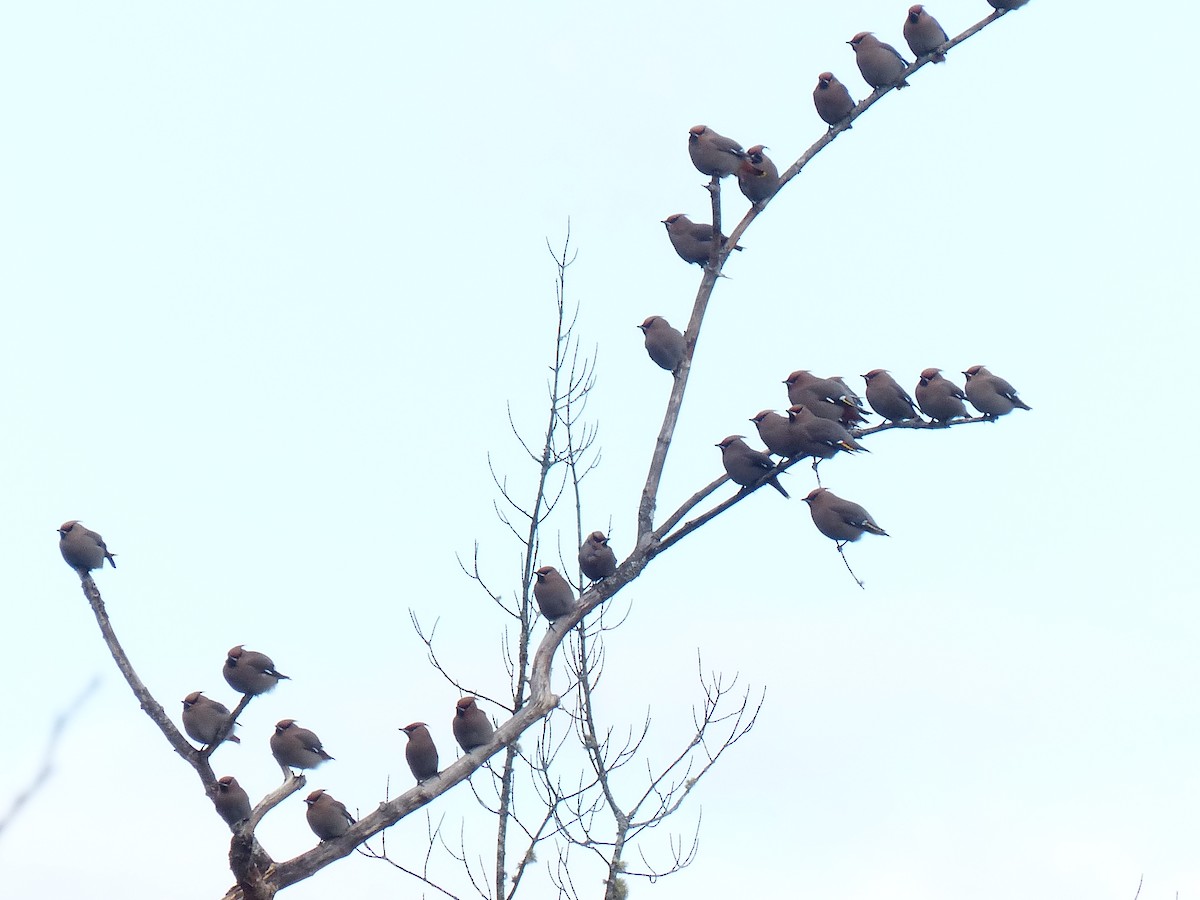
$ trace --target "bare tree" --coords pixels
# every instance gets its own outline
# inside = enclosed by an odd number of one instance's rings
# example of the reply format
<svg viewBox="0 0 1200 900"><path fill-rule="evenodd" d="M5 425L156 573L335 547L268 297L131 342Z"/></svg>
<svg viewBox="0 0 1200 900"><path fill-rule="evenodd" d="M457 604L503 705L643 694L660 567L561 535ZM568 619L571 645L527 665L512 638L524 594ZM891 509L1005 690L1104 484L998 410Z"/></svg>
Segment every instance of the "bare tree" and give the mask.
<svg viewBox="0 0 1200 900"><path fill-rule="evenodd" d="M437 843L461 860L472 892L497 900L515 895L543 844L555 846L554 881L561 896L585 896L572 861L586 852L603 866L606 899L625 896L627 875L656 876L686 866L695 855L695 839L671 839L666 864L654 865L639 845L639 865L630 865L630 853L644 833L678 811L704 773L753 727L762 696L738 687L736 676L700 672L703 696L696 708L694 727L675 756L648 762L639 788L615 776L638 758L652 721L650 713L635 727L600 723L594 703L605 665L604 634L621 620L605 607L657 557L758 489L766 479L800 461L784 460L758 482L706 507L707 499L730 479L724 475L701 487L655 525L659 487L680 413L707 306L728 256L754 220L769 206L770 199L753 205L705 265L686 332L686 353L677 370L636 512L636 546L611 576L581 588L577 609L553 622L539 638L532 592L536 562L548 555L543 536L554 513L573 507L576 546L582 537L583 484L597 462L595 429L583 416L595 369L574 338L575 313L564 300L565 273L570 263L569 240L555 256L558 271L557 326L544 435L539 445L529 443L513 428L538 476L529 500L522 500L493 468L499 517L523 548L519 587L512 595L490 586L476 561L463 567L507 622L504 647L512 685L511 698L483 698L505 712L489 742L458 758L437 775L380 804L342 834L288 860L276 860L256 841L256 826L280 801L304 787L305 777L286 771L282 784L255 805L249 819L234 825L229 860L236 883L226 897L265 900L364 846L367 841L487 767L492 774L488 795L472 780L477 799L497 818L496 852L491 866L481 869L431 824L424 864L400 867L429 884L427 857ZM208 758L251 699L244 696L221 736L200 750L186 740L139 677L117 639L93 579L84 572L81 583L110 652L144 710L211 794L216 780ZM814 157L892 89L875 89L844 121L831 128L781 175L781 188L795 178ZM414 617L414 624L436 668L463 693L478 694L439 662L435 641L436 625L426 628ZM998 10L941 47L949 50L1007 14ZM715 178L710 187L714 230L721 231L720 184ZM929 428L929 424L899 423L858 432L863 436L896 427ZM904 71L908 78L931 60L924 56ZM534 790L530 804L517 803L519 790ZM584 761L572 769L568 746ZM562 695L551 688L555 681L566 681ZM550 713L561 707L568 714L549 720ZM563 560L564 552L557 543L551 551Z"/></svg>

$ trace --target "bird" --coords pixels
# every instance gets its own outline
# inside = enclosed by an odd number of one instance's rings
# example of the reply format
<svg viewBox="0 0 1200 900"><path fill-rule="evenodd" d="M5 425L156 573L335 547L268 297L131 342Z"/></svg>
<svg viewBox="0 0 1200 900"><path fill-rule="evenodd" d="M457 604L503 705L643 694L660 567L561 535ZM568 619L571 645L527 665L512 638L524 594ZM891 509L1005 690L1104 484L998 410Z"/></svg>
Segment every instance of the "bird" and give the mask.
<svg viewBox="0 0 1200 900"><path fill-rule="evenodd" d="M406 760L413 775L418 783L438 775L438 753L426 723L415 722L401 728L408 738L405 750Z"/></svg>
<svg viewBox="0 0 1200 900"><path fill-rule="evenodd" d="M814 523L820 532L837 543L839 548L846 543L859 540L864 532L888 537L887 532L879 526L861 505L837 496L826 488L816 488L804 498L810 507L810 512Z"/></svg>
<svg viewBox="0 0 1200 900"><path fill-rule="evenodd" d="M1014 10L1023 6L1029 1L1027 0L988 0L989 4L998 11L1009 11Z"/></svg>
<svg viewBox="0 0 1200 900"><path fill-rule="evenodd" d="M829 380L841 386L844 392L839 400L846 409L842 412L841 422L847 426L861 422L865 422L866 418L871 414L867 409L862 398L853 391L842 376L832 376Z"/></svg>
<svg viewBox="0 0 1200 900"><path fill-rule="evenodd" d="M534 572L536 579L533 589L535 599L543 615L552 621L567 615L575 610L577 606L575 592L565 578L553 566L543 566Z"/></svg>
<svg viewBox="0 0 1200 900"><path fill-rule="evenodd" d="M294 719L283 719L278 722L270 739L270 745L273 756L281 766L303 769L315 768L324 762L335 759L323 749L321 741L314 732L296 725Z"/></svg>
<svg viewBox="0 0 1200 900"><path fill-rule="evenodd" d="M616 555L609 545L607 536L601 531L592 531L584 541L579 550L578 559L580 570L586 577L593 581L599 580L613 575L617 565Z"/></svg>
<svg viewBox="0 0 1200 900"><path fill-rule="evenodd" d="M651 315L639 327L645 336L645 348L652 361L665 370L673 372L678 368L684 357L686 345L684 335L677 329L672 327L663 316Z"/></svg>
<svg viewBox="0 0 1200 900"><path fill-rule="evenodd" d="M789 400L794 405L806 406L818 417L838 421L845 425L853 425L866 421L866 415L857 398L842 379L836 378L821 378L806 370L798 370L791 373L784 381L787 386Z"/></svg>
<svg viewBox="0 0 1200 900"><path fill-rule="evenodd" d="M305 800L307 807L306 818L311 829L321 841L328 841L344 835L356 821L348 811L344 804L334 798L323 789L318 789L310 793Z"/></svg>
<svg viewBox="0 0 1200 900"><path fill-rule="evenodd" d="M708 264L712 250L714 229L711 225L693 222L684 214L674 214L661 221L665 226L671 242L678 255L687 262L703 266ZM729 239L722 233L719 238L722 249ZM734 246L734 250L741 250L741 246Z"/></svg>
<svg viewBox="0 0 1200 900"><path fill-rule="evenodd" d="M901 90L909 84L904 80L903 73L909 64L894 47L881 41L871 32L859 32L848 42L855 52L857 64L865 81L874 88L893 87Z"/></svg>
<svg viewBox="0 0 1200 900"><path fill-rule="evenodd" d="M1015 388L1006 380L995 375L982 365L975 365L962 372L966 378L965 389L967 400L983 414L993 419L1009 413L1015 408L1031 410L1018 396Z"/></svg>
<svg viewBox="0 0 1200 900"><path fill-rule="evenodd" d="M914 392L918 406L923 413L940 424L945 424L955 417L967 417L967 411L964 402L966 395L962 390L943 376L938 368L931 367L923 370Z"/></svg>
<svg viewBox="0 0 1200 900"><path fill-rule="evenodd" d="M183 707L182 718L185 731L192 739L204 745L210 745L215 741L218 734L228 723L230 716L230 711L224 704L206 697L199 690L186 695L182 702ZM240 738L230 732L224 740L240 743Z"/></svg>
<svg viewBox="0 0 1200 900"><path fill-rule="evenodd" d="M752 204L761 204L775 194L779 187L779 175L777 167L762 151L766 148L762 145L754 145L746 151L746 157L742 159L736 173L741 191Z"/></svg>
<svg viewBox="0 0 1200 900"><path fill-rule="evenodd" d="M868 403L875 412L888 421L897 422L920 418L916 411L913 399L885 369L873 369L862 376L866 383L865 395Z"/></svg>
<svg viewBox="0 0 1200 900"><path fill-rule="evenodd" d="M818 77L818 82L813 92L814 105L819 116L831 129L850 115L856 105L847 88L830 72L823 72ZM853 126L847 125L848 130Z"/></svg>
<svg viewBox="0 0 1200 900"><path fill-rule="evenodd" d="M721 135L704 125L696 125L689 130L688 146L689 154L694 165L701 173L716 178L722 178L735 173L741 161L746 155L739 143Z"/></svg>
<svg viewBox="0 0 1200 900"><path fill-rule="evenodd" d="M263 653L245 650L243 645L237 645L229 650L223 668L223 676L229 685L243 694L258 695L272 690L280 680L290 680L289 677L277 671L272 660Z"/></svg>
<svg viewBox="0 0 1200 900"><path fill-rule="evenodd" d="M731 480L745 487L756 487L775 466L768 454L750 447L745 442L742 435L730 435L715 445L722 450L722 461L725 469ZM789 495L779 482L777 476L771 475L766 481L787 499Z"/></svg>
<svg viewBox="0 0 1200 900"><path fill-rule="evenodd" d="M930 58L933 63L943 63L947 57L941 52L934 52L936 48L947 42L948 38L942 26L925 9L923 5L917 4L909 8L903 28L903 34L913 54L919 57L932 53Z"/></svg>
<svg viewBox="0 0 1200 900"><path fill-rule="evenodd" d="M59 547L64 560L82 576L92 570L101 569L106 559L115 568L115 554L109 552L101 536L82 525L78 520L69 520L61 525L58 530L60 536Z"/></svg>
<svg viewBox="0 0 1200 900"><path fill-rule="evenodd" d="M837 421L821 418L815 415L810 408L802 405L795 405L788 409L789 426L804 455L814 457L814 468L820 459L830 459L839 452L869 452L867 448L858 443L849 432Z"/></svg>
<svg viewBox="0 0 1200 900"><path fill-rule="evenodd" d="M215 808L223 820L231 827L244 820L249 818L251 813L251 806L248 795L233 776L223 776L217 780L210 789Z"/></svg>
<svg viewBox="0 0 1200 900"><path fill-rule="evenodd" d="M802 442L790 426L789 418L771 410L763 410L749 420L755 424L761 439L771 453L786 458L806 456Z"/></svg>
<svg viewBox="0 0 1200 900"><path fill-rule="evenodd" d="M477 706L475 696L466 696L457 701L455 717L452 723L452 729L456 740L465 753L491 742L494 732L492 724L485 713Z"/></svg>

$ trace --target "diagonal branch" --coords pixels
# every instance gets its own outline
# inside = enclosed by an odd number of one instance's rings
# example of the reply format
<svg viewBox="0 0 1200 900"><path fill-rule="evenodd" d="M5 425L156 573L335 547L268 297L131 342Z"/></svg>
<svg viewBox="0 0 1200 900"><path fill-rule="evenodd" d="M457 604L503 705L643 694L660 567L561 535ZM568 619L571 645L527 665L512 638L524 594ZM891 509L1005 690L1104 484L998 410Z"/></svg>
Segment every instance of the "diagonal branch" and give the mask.
<svg viewBox="0 0 1200 900"><path fill-rule="evenodd" d="M753 204L732 232L723 247L714 249L714 257L705 267L685 336L686 342L684 359L675 373L675 380L652 455L650 467L640 500L637 517L638 548L652 541L653 521L658 492L667 455L679 417L689 372L704 315L713 290L729 255L750 225L788 183L822 150L893 88L878 88L857 104L846 120L831 128L815 142L781 175L779 188L772 197L760 204ZM1007 11L997 10L937 49L944 51L951 49L1006 15ZM905 79L931 62L931 54L919 58L903 72ZM719 191L712 191L715 228L720 220Z"/></svg>

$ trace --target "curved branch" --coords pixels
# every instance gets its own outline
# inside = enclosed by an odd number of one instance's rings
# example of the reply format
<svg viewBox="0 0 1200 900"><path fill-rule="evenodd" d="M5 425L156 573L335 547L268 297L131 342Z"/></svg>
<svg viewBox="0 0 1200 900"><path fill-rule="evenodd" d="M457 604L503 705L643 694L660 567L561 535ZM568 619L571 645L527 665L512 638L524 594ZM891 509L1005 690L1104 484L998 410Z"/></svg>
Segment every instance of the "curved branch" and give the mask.
<svg viewBox="0 0 1200 900"><path fill-rule="evenodd" d="M686 341L684 358L675 374L675 380L652 455L650 467L640 500L637 517L638 546L652 542L653 518L665 462L679 416L688 377L704 314L724 264L749 226L789 182L822 150L893 88L878 88L857 104L846 120L831 128L815 142L781 175L779 188L773 196L761 204L753 204L732 232L723 247L714 251L714 257L705 267L685 336ZM997 10L938 48L944 52L965 41L1005 15L1007 11ZM919 58L903 72L905 79L931 62L931 54ZM719 192L708 185L713 197L714 227L720 227Z"/></svg>

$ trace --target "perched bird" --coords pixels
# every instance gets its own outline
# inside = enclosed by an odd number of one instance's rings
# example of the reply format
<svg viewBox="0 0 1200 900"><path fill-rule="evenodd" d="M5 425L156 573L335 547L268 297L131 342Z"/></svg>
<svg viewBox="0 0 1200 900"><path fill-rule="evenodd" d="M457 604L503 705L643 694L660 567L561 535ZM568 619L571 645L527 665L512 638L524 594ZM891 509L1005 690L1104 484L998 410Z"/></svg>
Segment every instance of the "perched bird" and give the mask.
<svg viewBox="0 0 1200 900"><path fill-rule="evenodd" d="M548 619L553 621L574 611L577 605L574 590L557 569L551 566L543 566L535 571L536 580L533 590L536 601L543 615Z"/></svg>
<svg viewBox="0 0 1200 900"><path fill-rule="evenodd" d="M665 318L655 315L649 317L639 326L645 337L645 347L650 357L659 367L672 372L677 369L684 357L686 345L683 334L669 324Z"/></svg>
<svg viewBox="0 0 1200 900"><path fill-rule="evenodd" d="M762 203L775 194L779 186L779 175L776 165L763 153L764 145L755 145L746 152L746 157L741 161L736 173L741 191L751 203Z"/></svg>
<svg viewBox="0 0 1200 900"><path fill-rule="evenodd" d="M859 540L864 532L885 536L889 536L859 504L841 498L824 488L816 488L804 499L809 505L813 521L819 531L827 537L837 542L839 547L845 543Z"/></svg>
<svg viewBox="0 0 1200 900"><path fill-rule="evenodd" d="M400 729L405 732L408 738L405 751L406 759L412 773L418 783L434 777L439 773L438 762L438 753L426 723L415 722Z"/></svg>
<svg viewBox="0 0 1200 900"><path fill-rule="evenodd" d="M943 28L925 9L923 5L917 4L909 8L903 28L903 34L912 52L919 57L932 52L931 61L935 63L943 63L946 58L943 52L933 52L938 47L947 42L948 38Z"/></svg>
<svg viewBox="0 0 1200 900"><path fill-rule="evenodd" d="M600 580L614 574L617 564L616 555L609 545L607 536L601 531L593 531L584 541L580 548L578 555L578 562L582 573L592 581Z"/></svg>
<svg viewBox="0 0 1200 900"><path fill-rule="evenodd" d="M789 418L770 410L763 410L749 420L755 424L761 439L771 453L786 458L807 456L798 434L790 426Z"/></svg>
<svg viewBox="0 0 1200 900"><path fill-rule="evenodd" d="M456 705L456 712L452 724L452 729L456 740L465 753L488 743L493 738L494 730L492 724L485 713L476 704L476 697L468 696L460 699Z"/></svg>
<svg viewBox="0 0 1200 900"><path fill-rule="evenodd" d="M327 841L344 835L356 821L350 814L344 804L336 800L321 788L310 793L305 800L307 806L306 817L310 828L321 841Z"/></svg>
<svg viewBox="0 0 1200 900"><path fill-rule="evenodd" d="M727 473L734 482L746 487L756 487L775 466L768 454L748 446L741 435L732 435L715 445L722 450L722 462ZM766 481L785 497L790 496L779 483L777 476L773 475Z"/></svg>
<svg viewBox="0 0 1200 900"><path fill-rule="evenodd" d="M212 744L216 739L218 733L229 721L230 711L224 704L206 697L198 690L186 696L182 702L183 707L182 718L185 731L192 739L204 745ZM240 738L230 733L224 740L240 743Z"/></svg>
<svg viewBox="0 0 1200 900"><path fill-rule="evenodd" d="M1014 10L1023 6L1029 1L1027 0L988 0L989 4L997 10L1006 11Z"/></svg>
<svg viewBox="0 0 1200 900"><path fill-rule="evenodd" d="M296 725L294 719L283 719L277 723L270 740L272 754L280 765L300 769L312 769L326 761L334 759L323 748L320 740L314 732Z"/></svg>
<svg viewBox="0 0 1200 900"><path fill-rule="evenodd" d="M696 125L689 130L688 147L692 162L700 172L711 177L722 178L735 173L741 161L746 155L739 143L721 135L704 125Z"/></svg>
<svg viewBox="0 0 1200 900"><path fill-rule="evenodd" d="M867 401L875 412L886 420L897 422L920 418L915 409L913 399L885 369L873 369L862 376L866 382L865 392Z"/></svg>
<svg viewBox="0 0 1200 900"><path fill-rule="evenodd" d="M821 119L827 123L831 129L851 114L855 105L847 88L830 72L824 72L819 75L817 85L813 92L813 99L816 110ZM853 127L848 125L847 130Z"/></svg>
<svg viewBox="0 0 1200 900"><path fill-rule="evenodd" d="M289 677L277 671L271 658L259 652L245 650L243 645L238 645L229 650L223 668L223 675L229 685L243 694L257 695L273 690L279 680L290 680Z"/></svg>
<svg viewBox="0 0 1200 900"><path fill-rule="evenodd" d="M842 416L842 423L848 426L860 422L865 422L866 418L870 415L862 398L853 391L842 376L833 376L829 380L841 386L844 392L839 400L847 409Z"/></svg>
<svg viewBox="0 0 1200 900"><path fill-rule="evenodd" d="M708 264L713 247L713 229L711 225L692 222L685 214L674 214L661 221L665 226L672 244L678 255L687 262L703 266ZM719 235L720 247L724 247L728 240L727 235ZM734 250L741 250L741 246L734 246Z"/></svg>
<svg viewBox="0 0 1200 900"><path fill-rule="evenodd" d="M964 402L966 395L962 390L943 376L940 369L931 367L923 370L915 390L916 401L922 412L938 423L943 424L954 418L968 416Z"/></svg>
<svg viewBox="0 0 1200 900"><path fill-rule="evenodd" d="M909 85L903 78L903 72L909 64L894 47L879 40L871 32L859 32L848 42L855 52L858 66L865 81L875 89L891 86L901 89Z"/></svg>
<svg viewBox="0 0 1200 900"><path fill-rule="evenodd" d="M61 525L58 531L60 536L59 547L64 560L82 576L93 570L102 568L106 558L115 569L114 554L109 552L102 538L99 534L88 529L76 520L69 520Z"/></svg>
<svg viewBox="0 0 1200 900"><path fill-rule="evenodd" d="M1018 396L1016 389L1007 381L993 374L983 366L977 365L971 367L963 373L966 378L965 389L966 399L984 415L994 418L1010 413L1014 408L1031 410Z"/></svg>
<svg viewBox="0 0 1200 900"><path fill-rule="evenodd" d="M249 818L251 813L251 806L247 792L242 788L233 776L223 776L216 781L214 786L210 789L215 808L223 820L231 827L244 820Z"/></svg>
<svg viewBox="0 0 1200 900"><path fill-rule="evenodd" d="M866 448L859 444L845 428L837 421L821 418L815 415L810 408L802 405L795 405L788 409L789 427L804 454L814 457L814 467L820 459L830 459L839 452L869 452Z"/></svg>
<svg viewBox="0 0 1200 900"><path fill-rule="evenodd" d="M784 382L787 387L789 400L793 404L807 407L818 417L838 421L845 425L851 425L866 421L866 414L857 397L840 378L821 378L806 370L798 370L791 373Z"/></svg>

